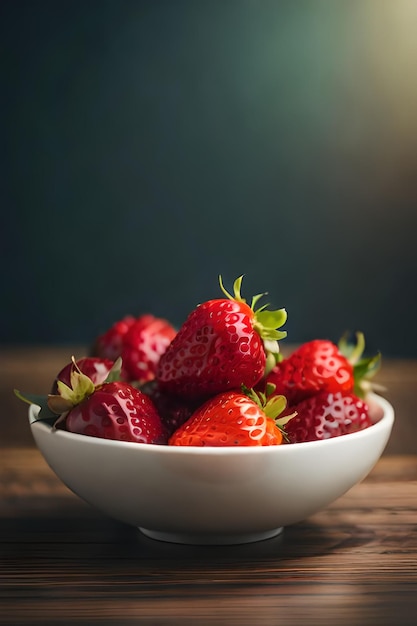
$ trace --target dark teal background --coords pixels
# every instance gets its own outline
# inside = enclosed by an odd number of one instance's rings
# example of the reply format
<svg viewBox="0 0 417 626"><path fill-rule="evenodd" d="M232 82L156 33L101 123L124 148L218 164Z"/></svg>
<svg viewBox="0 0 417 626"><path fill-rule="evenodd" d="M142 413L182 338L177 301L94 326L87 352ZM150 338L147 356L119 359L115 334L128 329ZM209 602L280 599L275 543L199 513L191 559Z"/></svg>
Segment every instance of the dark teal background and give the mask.
<svg viewBox="0 0 417 626"><path fill-rule="evenodd" d="M244 272L244 295L268 291L271 304L288 308L288 341L297 342L325 335L335 341L345 329L364 330L370 349L397 356L417 356L416 307L417 147L417 4L412 0L286 0L36 0L3 0L1 6L2 124L2 292L0 340L3 344L86 343L121 315L149 311L180 324L197 302L218 296L217 275L222 273L227 285Z"/></svg>

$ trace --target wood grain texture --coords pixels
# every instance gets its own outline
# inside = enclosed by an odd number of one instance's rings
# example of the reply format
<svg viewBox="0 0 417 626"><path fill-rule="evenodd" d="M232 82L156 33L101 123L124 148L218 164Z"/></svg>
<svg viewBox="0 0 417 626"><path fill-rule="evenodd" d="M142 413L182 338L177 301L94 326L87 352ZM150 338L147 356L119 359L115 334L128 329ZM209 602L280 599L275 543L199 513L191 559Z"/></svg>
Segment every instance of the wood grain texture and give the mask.
<svg viewBox="0 0 417 626"><path fill-rule="evenodd" d="M302 523L286 528L282 536L271 540L242 546L217 547L185 546L154 541L143 536L135 529L106 518L76 497L56 478L36 449L28 447L0 450L0 624L128 625L145 623L154 626L233 624L266 626L307 624L321 626L410 626L416 624L417 606L417 456L385 456L366 479L327 509Z"/></svg>
<svg viewBox="0 0 417 626"><path fill-rule="evenodd" d="M184 546L154 541L143 536L136 530L105 517L75 496L57 479L33 445L25 406L13 396L13 387L40 394L48 390L51 380L72 354L81 357L86 353L82 347L23 348L0 351L0 625L124 625L143 624L153 626L199 625L284 626L414 626L417 622L417 421L415 417L417 361L385 360L377 381L386 387L385 396L394 404L397 420L384 456L364 482L355 487L327 509L301 523L285 529L283 535L268 541L242 546L218 547Z"/></svg>

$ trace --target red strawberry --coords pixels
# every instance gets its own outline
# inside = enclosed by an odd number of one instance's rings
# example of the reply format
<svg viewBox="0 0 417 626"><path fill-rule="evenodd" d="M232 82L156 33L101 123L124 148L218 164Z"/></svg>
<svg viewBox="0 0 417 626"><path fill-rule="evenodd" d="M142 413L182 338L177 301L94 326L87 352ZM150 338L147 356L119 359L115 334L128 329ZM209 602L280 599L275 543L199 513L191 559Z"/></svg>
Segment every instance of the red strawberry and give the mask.
<svg viewBox="0 0 417 626"><path fill-rule="evenodd" d="M353 366L339 350L337 346L330 341L317 339L303 344L288 357L276 364L266 379L266 383L275 385L275 393L285 395L289 405L293 405L321 390L331 392L340 391L352 391L354 386Z"/></svg>
<svg viewBox="0 0 417 626"><path fill-rule="evenodd" d="M123 340L125 335L131 326L135 323L136 319L135 317L129 315L117 321L104 333L97 338L92 350L94 356L105 358L115 361L121 355L123 344Z"/></svg>
<svg viewBox="0 0 417 626"><path fill-rule="evenodd" d="M97 356L115 359L120 356L122 357L122 379L131 382L137 382L142 383L154 379L156 367L160 357L164 352L177 332L168 321L148 314L135 318L128 316L116 323L105 333L97 338L93 351Z"/></svg>
<svg viewBox="0 0 417 626"><path fill-rule="evenodd" d="M40 408L38 419L50 422L55 427L75 433L104 438L143 443L167 443L168 436L154 405L147 395L126 382L114 380L119 372L119 363L115 363L105 382L95 385L92 380L79 370L74 359L70 374L70 384L57 380L57 394L50 394L46 397L23 394L15 390L16 395L25 402L38 404Z"/></svg>
<svg viewBox="0 0 417 626"><path fill-rule="evenodd" d="M65 428L70 432L108 439L128 441L153 444L158 443L166 443L166 434L156 409L148 396L128 383L120 381L98 385L90 396L70 410L65 416Z"/></svg>
<svg viewBox="0 0 417 626"><path fill-rule="evenodd" d="M354 392L361 397L366 389L366 379L374 374L380 363L380 354L370 358L361 358L365 347L363 333L356 333L356 343L351 344L343 337L337 345L328 340L318 339L304 343L287 358L276 364L266 378L264 383L275 385L275 393L285 395L290 406L294 405L306 398L310 397L320 391L335 392Z"/></svg>
<svg viewBox="0 0 417 626"><path fill-rule="evenodd" d="M244 392L230 391L219 394L202 405L169 439L169 445L180 446L261 446L280 445L283 440L283 435L276 418L286 406L285 398L281 396L274 396L272 400L263 407L254 396L250 397Z"/></svg>
<svg viewBox="0 0 417 626"><path fill-rule="evenodd" d="M76 361L77 362L72 361L65 366L57 375L52 388L52 393L56 394L58 392L57 381L60 380L68 386L71 384L71 374L75 366L83 373L90 378L95 385L102 383L105 381L114 364L113 360L94 357L85 357Z"/></svg>
<svg viewBox="0 0 417 626"><path fill-rule="evenodd" d="M283 413L283 417L290 410L296 413L286 425L286 434L290 443L297 443L327 439L358 431L368 427L372 424L367 405L364 401L352 393L323 391L300 402Z"/></svg>
<svg viewBox="0 0 417 626"><path fill-rule="evenodd" d="M144 382L154 379L157 365L161 356L166 350L176 334L174 327L166 320L150 316L142 316L135 321L130 327L124 337L122 351L121 355L123 364L122 367L122 375L126 380Z"/></svg>
<svg viewBox="0 0 417 626"><path fill-rule="evenodd" d="M160 358L156 375L160 388L166 392L186 398L209 397L227 390L240 389L242 384L249 388L254 387L264 375L267 357L267 353L278 353L277 340L286 336L285 332L276 330L286 322L286 310L268 311L265 306L256 310L254 308L261 295L254 297L250 307L242 297L240 293L242 276L234 282L234 297L225 291L220 277L220 285L227 298L211 300L203 303L191 312L166 351Z"/></svg>

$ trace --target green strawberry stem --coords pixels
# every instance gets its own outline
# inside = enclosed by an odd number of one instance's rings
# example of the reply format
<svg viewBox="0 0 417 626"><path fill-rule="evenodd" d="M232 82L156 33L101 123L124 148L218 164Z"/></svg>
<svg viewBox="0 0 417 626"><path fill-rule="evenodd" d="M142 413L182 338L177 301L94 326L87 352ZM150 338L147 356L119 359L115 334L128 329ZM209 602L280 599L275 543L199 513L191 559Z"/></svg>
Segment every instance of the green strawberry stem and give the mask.
<svg viewBox="0 0 417 626"><path fill-rule="evenodd" d="M267 293L263 293L253 296L250 308L253 312L253 328L262 338L267 359L266 370L266 375L272 369L277 362L279 353L279 346L278 341L287 337L287 331L277 330L285 324L287 317L287 313L284 308L273 310L267 310L268 304L255 308L258 302ZM231 294L225 289L221 276L219 276L219 282L221 290L228 299L246 304L246 300L241 295L242 275L235 280L233 286L233 294Z"/></svg>
<svg viewBox="0 0 417 626"><path fill-rule="evenodd" d="M38 395L27 393L23 393L14 388L14 393L19 399L28 404L35 404L41 408L35 421L56 422L57 417L61 416L86 399L95 391L96 387L91 379L80 371L80 370L73 355L72 357L73 369L71 373L71 387L61 381L57 381L58 394ZM104 384L119 380L122 362L120 357L115 362L108 374Z"/></svg>
<svg viewBox="0 0 417 626"><path fill-rule="evenodd" d="M297 413L295 412L280 418L279 417L286 408L287 406L287 401L284 395L274 395L275 385L269 383L266 388L265 392L256 391L253 389L246 388L243 384L242 388L242 392L246 395L260 407L267 417L273 420L278 428L282 431L284 437L286 437L285 426Z"/></svg>
<svg viewBox="0 0 417 626"><path fill-rule="evenodd" d="M365 341L364 334L360 332L355 332L355 339L352 343L350 339L350 334L346 332L341 338L338 343L338 347L340 351L347 359L353 367L354 383L354 394L363 399L370 390L383 390L383 387L371 381L373 377L379 369L381 364L381 354L379 353L370 357L364 357L363 355L365 348Z"/></svg>

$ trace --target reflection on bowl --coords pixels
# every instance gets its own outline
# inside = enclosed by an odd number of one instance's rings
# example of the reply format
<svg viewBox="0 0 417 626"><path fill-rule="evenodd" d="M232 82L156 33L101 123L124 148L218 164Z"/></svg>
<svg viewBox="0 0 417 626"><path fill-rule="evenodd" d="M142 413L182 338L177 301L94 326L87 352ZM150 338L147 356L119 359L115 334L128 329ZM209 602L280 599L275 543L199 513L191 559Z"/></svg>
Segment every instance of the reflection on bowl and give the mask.
<svg viewBox="0 0 417 626"><path fill-rule="evenodd" d="M172 542L202 544L224 544L245 543L273 537L285 526L299 522L329 505L366 476L378 460L387 444L394 421L394 409L385 399L371 393L368 400L374 424L370 428L354 433L322 441L266 447L209 448L173 447L107 440L54 430L45 423L34 421L39 408L32 404L29 411L32 432L37 446L56 475L75 493L87 502L111 517L137 527L148 537Z"/></svg>

